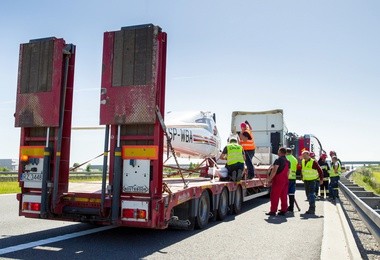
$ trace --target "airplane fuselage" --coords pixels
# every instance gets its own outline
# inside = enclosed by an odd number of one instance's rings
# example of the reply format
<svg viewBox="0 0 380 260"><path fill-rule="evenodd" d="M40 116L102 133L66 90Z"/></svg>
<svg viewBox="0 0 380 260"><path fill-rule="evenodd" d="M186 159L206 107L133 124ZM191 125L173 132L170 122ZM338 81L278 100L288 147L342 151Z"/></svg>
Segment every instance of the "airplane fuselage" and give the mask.
<svg viewBox="0 0 380 260"><path fill-rule="evenodd" d="M220 152L220 139L215 122L210 115L201 113L201 115L197 117L192 121L182 122L167 124L167 134L170 139L177 156L185 157L204 158L213 158L218 156Z"/></svg>

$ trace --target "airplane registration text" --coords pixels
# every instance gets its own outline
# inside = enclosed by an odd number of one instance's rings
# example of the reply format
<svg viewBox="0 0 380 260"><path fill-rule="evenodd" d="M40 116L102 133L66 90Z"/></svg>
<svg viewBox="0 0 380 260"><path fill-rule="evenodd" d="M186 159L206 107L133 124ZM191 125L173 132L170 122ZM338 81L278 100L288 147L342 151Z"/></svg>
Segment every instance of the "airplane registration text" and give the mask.
<svg viewBox="0 0 380 260"><path fill-rule="evenodd" d="M193 136L192 131L188 129L174 128L167 128L168 134L172 141L174 141L179 138L181 142L190 143L194 142L193 141Z"/></svg>

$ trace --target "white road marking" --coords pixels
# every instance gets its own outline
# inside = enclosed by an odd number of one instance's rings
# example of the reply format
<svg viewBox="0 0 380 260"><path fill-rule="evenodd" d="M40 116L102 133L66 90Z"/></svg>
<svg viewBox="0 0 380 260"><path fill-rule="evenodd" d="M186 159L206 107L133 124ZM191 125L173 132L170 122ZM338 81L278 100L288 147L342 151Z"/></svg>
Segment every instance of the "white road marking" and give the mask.
<svg viewBox="0 0 380 260"><path fill-rule="evenodd" d="M116 226L105 226L103 227L97 228L84 231L77 232L60 236L50 238L32 242L18 245L0 249L0 255L10 253L39 246L43 245L57 242L74 238L100 232L118 227Z"/></svg>
<svg viewBox="0 0 380 260"><path fill-rule="evenodd" d="M62 250L63 248L52 247L46 246L36 246L38 247L34 247L33 249L38 250L53 251L57 252Z"/></svg>

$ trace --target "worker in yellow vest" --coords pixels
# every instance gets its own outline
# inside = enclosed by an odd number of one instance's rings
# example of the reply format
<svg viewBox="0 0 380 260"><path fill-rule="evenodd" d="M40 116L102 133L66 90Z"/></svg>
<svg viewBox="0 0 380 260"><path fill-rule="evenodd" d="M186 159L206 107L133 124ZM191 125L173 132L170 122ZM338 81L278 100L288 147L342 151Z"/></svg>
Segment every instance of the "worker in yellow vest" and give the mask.
<svg viewBox="0 0 380 260"><path fill-rule="evenodd" d="M301 169L301 173L302 179L304 183L306 192L308 196L309 205L309 209L304 213L307 214L315 214L315 207L316 209L315 201L316 199L315 194L316 180L319 176L319 181L321 185L323 182L323 173L317 162L310 157L310 155L309 151L305 150L302 153Z"/></svg>
<svg viewBox="0 0 380 260"><path fill-rule="evenodd" d="M286 157L287 159L290 163L290 172L288 178L289 181L288 186L288 195L289 201L288 212L293 212L294 210L295 197L296 185L296 174L298 162L297 158L292 154L292 149L290 148L286 148Z"/></svg>
<svg viewBox="0 0 380 260"><path fill-rule="evenodd" d="M341 170L341 164L337 156L332 156L332 166L330 172L330 183L329 188L330 196L330 200L334 202L336 198L339 198L338 189L338 183L340 178Z"/></svg>
<svg viewBox="0 0 380 260"><path fill-rule="evenodd" d="M254 176L254 167L252 161L252 160L254 156L256 147L251 127L250 126L247 121L242 123L241 124L241 131L239 134L240 141L240 145L243 147L245 154L245 163L247 167L248 173L248 179L252 179Z"/></svg>
<svg viewBox="0 0 380 260"><path fill-rule="evenodd" d="M315 188L315 193L316 199L320 198L318 196L320 184L319 183L319 177L317 176L315 184L316 185ZM313 159L314 161L318 161L316 159L316 154L314 152L310 152L310 156L312 160Z"/></svg>
<svg viewBox="0 0 380 260"><path fill-rule="evenodd" d="M237 137L230 137L229 139L229 143L223 150L222 155L221 153L220 159L225 160L227 160L225 168L226 167L228 171L228 178L225 180L239 181L242 179L242 175L244 168L245 155L244 154L243 147L237 143Z"/></svg>

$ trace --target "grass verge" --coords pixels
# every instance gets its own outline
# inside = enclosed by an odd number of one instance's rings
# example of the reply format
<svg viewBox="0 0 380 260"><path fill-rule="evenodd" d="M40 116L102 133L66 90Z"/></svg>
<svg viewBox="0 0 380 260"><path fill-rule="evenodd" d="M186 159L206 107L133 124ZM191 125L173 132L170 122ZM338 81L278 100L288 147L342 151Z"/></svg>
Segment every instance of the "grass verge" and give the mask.
<svg viewBox="0 0 380 260"><path fill-rule="evenodd" d="M19 183L16 181L2 181L4 182L0 182L0 194L21 193L21 188L19 187ZM97 177L84 178L78 177L70 178L70 182L82 182L101 181L102 179L103 178L95 176Z"/></svg>
<svg viewBox="0 0 380 260"><path fill-rule="evenodd" d="M364 188L365 190L373 192L378 195L380 195L380 172L377 167L362 167L358 169L357 169L354 174L353 173L352 179L356 184Z"/></svg>
<svg viewBox="0 0 380 260"><path fill-rule="evenodd" d="M18 182L0 182L0 194L6 194L15 193L19 193L21 190Z"/></svg>

